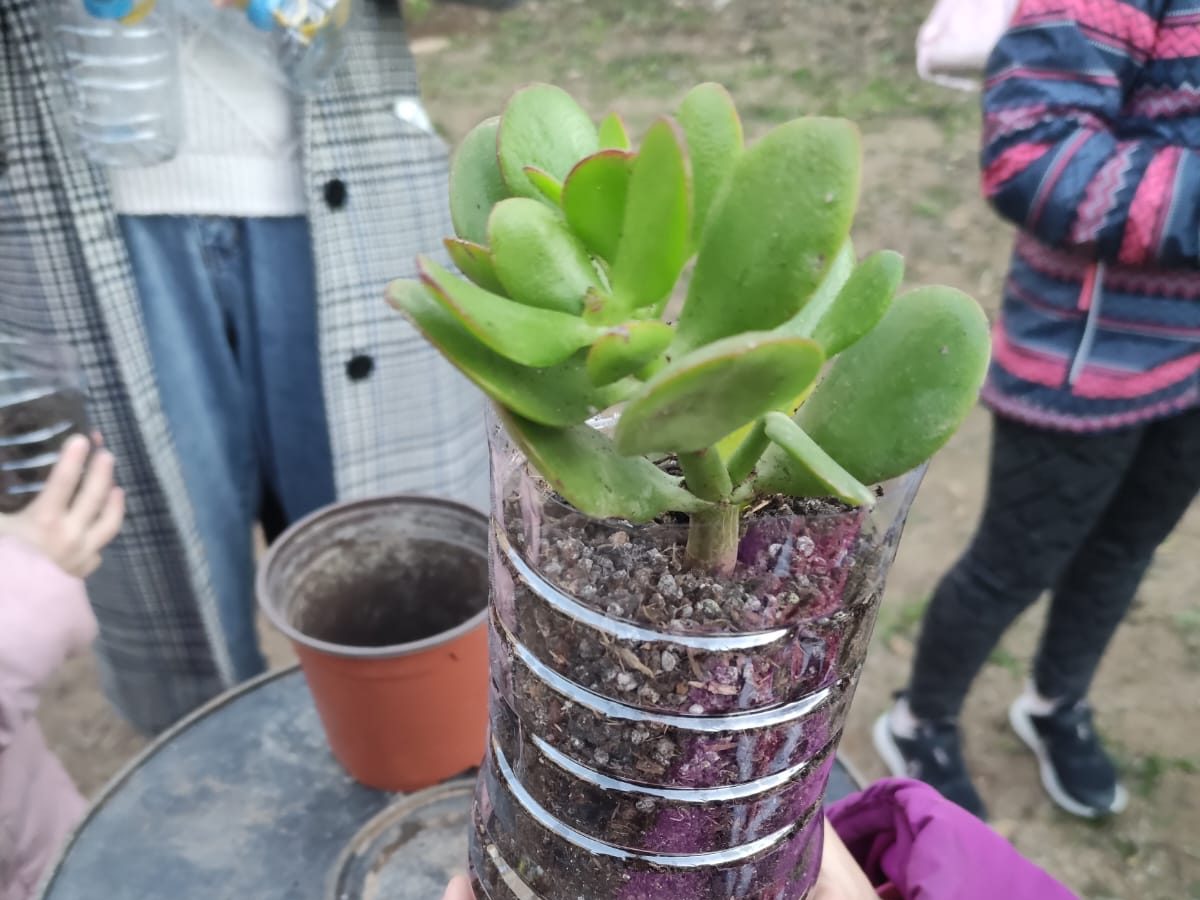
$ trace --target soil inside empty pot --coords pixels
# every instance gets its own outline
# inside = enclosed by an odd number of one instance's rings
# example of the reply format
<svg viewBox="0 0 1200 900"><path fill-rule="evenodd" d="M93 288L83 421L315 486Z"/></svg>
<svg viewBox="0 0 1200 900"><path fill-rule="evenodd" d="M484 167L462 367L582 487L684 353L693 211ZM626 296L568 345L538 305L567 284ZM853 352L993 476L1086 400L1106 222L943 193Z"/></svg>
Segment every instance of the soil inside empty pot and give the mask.
<svg viewBox="0 0 1200 900"><path fill-rule="evenodd" d="M413 540L401 546L387 542L348 541L331 548L320 563L308 570L288 615L293 626L307 636L331 644L353 647L386 647L419 641L455 629L486 607L488 570L485 558L444 542Z"/></svg>

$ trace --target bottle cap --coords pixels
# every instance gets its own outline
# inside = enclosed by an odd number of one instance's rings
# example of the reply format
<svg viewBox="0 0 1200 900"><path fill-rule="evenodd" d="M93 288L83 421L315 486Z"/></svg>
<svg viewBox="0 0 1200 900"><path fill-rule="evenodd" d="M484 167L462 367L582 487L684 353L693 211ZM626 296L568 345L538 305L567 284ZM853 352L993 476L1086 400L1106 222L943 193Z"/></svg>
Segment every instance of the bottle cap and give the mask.
<svg viewBox="0 0 1200 900"><path fill-rule="evenodd" d="M246 14L251 23L257 28L265 31L274 30L277 26L275 15L282 5L284 0L249 0L246 6Z"/></svg>
<svg viewBox="0 0 1200 900"><path fill-rule="evenodd" d="M134 11L135 0L84 0L84 6L89 15L95 18L109 20L118 20L127 17Z"/></svg>

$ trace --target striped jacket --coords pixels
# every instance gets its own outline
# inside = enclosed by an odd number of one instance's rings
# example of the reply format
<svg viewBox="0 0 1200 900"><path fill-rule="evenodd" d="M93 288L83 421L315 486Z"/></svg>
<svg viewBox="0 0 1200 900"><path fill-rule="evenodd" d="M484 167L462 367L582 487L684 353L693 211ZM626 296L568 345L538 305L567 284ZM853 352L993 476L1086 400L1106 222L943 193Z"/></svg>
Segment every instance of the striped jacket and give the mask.
<svg viewBox="0 0 1200 900"><path fill-rule="evenodd" d="M38 18L45 0L0 0L0 332L41 334L72 346L79 352L89 385L90 412L119 461L118 478L127 491L127 522L88 588L101 627L98 649L106 690L128 719L145 730L159 730L235 681L219 624L213 584L157 388L127 255L108 196L105 174L66 150L52 125L56 84L39 37ZM388 492L432 493L485 504L488 467L482 396L382 299L388 279L413 275L415 254L438 251L441 236L451 232L446 197L447 153L440 139L397 116L397 100L418 96L416 74L395 0L361 3L362 16L349 41L348 59L329 89L303 104L303 167L317 274L322 376L339 497L352 498ZM368 379L350 378L349 361L365 354L375 363Z"/></svg>
<svg viewBox="0 0 1200 900"><path fill-rule="evenodd" d="M1022 0L1012 25L991 56L984 96L983 186L994 209L1020 227L994 338L994 365L983 397L996 413L1047 428L1086 431L1113 429L1168 415L1200 404L1200 0Z"/></svg>

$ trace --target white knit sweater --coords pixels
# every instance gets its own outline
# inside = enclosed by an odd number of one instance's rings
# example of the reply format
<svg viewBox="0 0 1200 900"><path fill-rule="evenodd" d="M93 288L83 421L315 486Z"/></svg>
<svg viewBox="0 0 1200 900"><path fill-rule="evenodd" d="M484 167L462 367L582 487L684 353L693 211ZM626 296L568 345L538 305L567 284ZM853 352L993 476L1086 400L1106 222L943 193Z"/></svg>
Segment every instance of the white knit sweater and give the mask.
<svg viewBox="0 0 1200 900"><path fill-rule="evenodd" d="M152 167L109 170L113 202L118 213L138 215L215 215L237 217L267 217L301 215L305 210L296 109L291 94L243 55L219 42L210 32L186 26L180 44L181 75L183 86L183 134L179 152L172 161Z"/></svg>

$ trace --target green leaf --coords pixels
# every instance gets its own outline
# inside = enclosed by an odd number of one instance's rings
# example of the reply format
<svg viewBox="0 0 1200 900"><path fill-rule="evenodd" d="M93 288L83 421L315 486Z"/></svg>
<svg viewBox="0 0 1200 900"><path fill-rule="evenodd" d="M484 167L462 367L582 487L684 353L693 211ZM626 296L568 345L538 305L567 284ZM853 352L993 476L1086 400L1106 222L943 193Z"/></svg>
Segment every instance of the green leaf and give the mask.
<svg viewBox="0 0 1200 900"><path fill-rule="evenodd" d="M483 343L507 359L531 367L552 366L562 362L603 334L603 330L589 325L572 315L525 305L489 292L454 275L427 258L418 256L418 265L422 280L462 324Z"/></svg>
<svg viewBox="0 0 1200 900"><path fill-rule="evenodd" d="M562 182L536 167L528 166L523 169L530 181L543 197L556 207L561 205Z"/></svg>
<svg viewBox="0 0 1200 900"><path fill-rule="evenodd" d="M604 150L580 161L569 174L564 184L562 204L568 224L589 249L598 256L609 261L615 258L623 227L634 156L622 150Z"/></svg>
<svg viewBox="0 0 1200 900"><path fill-rule="evenodd" d="M673 329L665 323L655 320L629 322L610 330L593 344L588 355L587 365L589 374L594 384L605 385L639 372L663 354L673 337Z"/></svg>
<svg viewBox="0 0 1200 900"><path fill-rule="evenodd" d="M599 141L602 149L609 149L628 150L632 147L627 129L619 114L613 112L604 118L599 127Z"/></svg>
<svg viewBox="0 0 1200 900"><path fill-rule="evenodd" d="M444 244L455 266L474 283L488 291L499 294L504 294L505 290L496 274L492 257L488 248L469 241L453 238L445 238Z"/></svg>
<svg viewBox="0 0 1200 900"><path fill-rule="evenodd" d="M583 352L555 366L544 368L528 368L500 356L477 339L418 281L400 280L391 283L387 290L388 302L405 313L415 326L453 365L497 403L543 425L562 427L581 423L620 399L626 389L624 384L605 390L595 390L586 373Z"/></svg>
<svg viewBox="0 0 1200 900"><path fill-rule="evenodd" d="M693 244L698 245L712 202L743 150L744 144L743 128L734 101L726 89L718 84L709 83L696 86L685 97L679 109L678 119L685 133L692 170L694 189L694 209L692 233Z"/></svg>
<svg viewBox="0 0 1200 900"><path fill-rule="evenodd" d="M826 275L809 300L797 314L774 330L776 333L796 336L811 337L816 324L831 308L856 267L856 258L852 239L848 238L837 253Z"/></svg>
<svg viewBox="0 0 1200 900"><path fill-rule="evenodd" d="M862 338L883 319L903 278L904 262L900 255L891 251L880 251L869 256L856 266L832 303L824 309L815 309L816 303L809 303L793 321L798 323L798 333L805 333L822 345L828 358L832 358Z"/></svg>
<svg viewBox="0 0 1200 900"><path fill-rule="evenodd" d="M832 496L854 506L873 506L876 498L871 489L857 480L831 457L788 416L779 412L771 412L764 417L764 424L766 436L792 459L797 480L788 487L787 493L793 496Z"/></svg>
<svg viewBox="0 0 1200 900"><path fill-rule="evenodd" d="M635 522L647 522L668 511L695 513L711 507L680 486L680 479L666 474L645 457L626 457L618 454L607 436L585 424L563 429L546 428L501 409L500 415L510 436L549 484L579 511L595 518L620 518Z"/></svg>
<svg viewBox="0 0 1200 900"><path fill-rule="evenodd" d="M627 311L657 305L669 296L690 253L689 239L691 216L690 179L684 147L673 123L663 118L650 128L633 165L620 239L610 274L612 296L620 309Z"/></svg>
<svg viewBox="0 0 1200 900"><path fill-rule="evenodd" d="M677 330L676 352L684 352L735 333L776 328L795 315L817 289L848 235L858 197L861 148L857 129L850 123L840 119L805 118L779 126L741 156L713 203L701 239L696 267Z"/></svg>
<svg viewBox="0 0 1200 900"><path fill-rule="evenodd" d="M622 414L614 436L621 453L693 452L707 449L732 432L799 395L818 377L824 358L820 347L812 340L761 333L747 333L716 342L674 362L649 381L629 402Z"/></svg>
<svg viewBox="0 0 1200 900"><path fill-rule="evenodd" d="M990 344L987 320L977 303L965 294L947 287L926 287L899 296L877 326L836 358L828 373L795 417L797 424L851 475L865 484L874 484L905 473L929 459L954 433L976 401L989 364ZM759 491L786 490L797 476L789 458L772 447L758 466Z"/></svg>
<svg viewBox="0 0 1200 900"><path fill-rule="evenodd" d="M488 231L495 272L509 297L523 304L576 315L583 311L585 298L589 291L599 287L600 281L594 264L586 249L560 216L543 204L524 198L511 198L496 205L490 218Z"/></svg>
<svg viewBox="0 0 1200 900"><path fill-rule="evenodd" d="M487 239L487 222L493 206L511 195L502 177L497 156L497 139L500 123L499 116L482 121L465 137L455 154L451 169L449 194L451 216L455 232L459 237L477 244L485 244Z"/></svg>
<svg viewBox="0 0 1200 900"><path fill-rule="evenodd" d="M525 168L531 166L541 170L556 180L563 180L578 160L599 150L599 140L596 128L588 115L571 96L560 88L544 84L533 84L518 91L509 101L501 118L497 145L501 172L512 194L537 200L542 200L542 194L526 174Z"/></svg>

